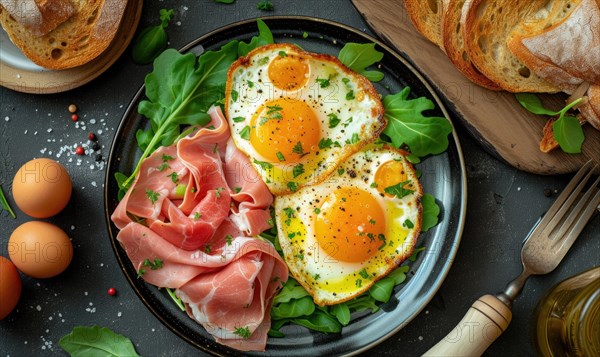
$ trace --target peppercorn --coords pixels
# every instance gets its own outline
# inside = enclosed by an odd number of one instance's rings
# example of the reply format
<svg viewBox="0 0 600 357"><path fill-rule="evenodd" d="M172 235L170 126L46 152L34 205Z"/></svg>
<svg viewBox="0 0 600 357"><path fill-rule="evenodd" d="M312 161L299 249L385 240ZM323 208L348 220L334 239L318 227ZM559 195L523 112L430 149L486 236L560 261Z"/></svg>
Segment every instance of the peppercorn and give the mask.
<svg viewBox="0 0 600 357"><path fill-rule="evenodd" d="M95 157L95 161L98 162L102 161L103 158L101 154L96 154Z"/></svg>
<svg viewBox="0 0 600 357"><path fill-rule="evenodd" d="M100 143L99 145L98 142L94 142L92 145L92 149L95 151L97 151L101 149Z"/></svg>

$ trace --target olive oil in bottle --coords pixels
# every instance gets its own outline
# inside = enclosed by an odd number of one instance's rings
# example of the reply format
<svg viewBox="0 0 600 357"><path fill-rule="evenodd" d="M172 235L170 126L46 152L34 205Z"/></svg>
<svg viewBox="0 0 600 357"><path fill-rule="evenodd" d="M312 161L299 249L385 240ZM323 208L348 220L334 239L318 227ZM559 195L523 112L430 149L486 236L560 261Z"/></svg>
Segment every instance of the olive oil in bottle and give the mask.
<svg viewBox="0 0 600 357"><path fill-rule="evenodd" d="M536 313L535 337L538 350L542 356L570 356L600 357L600 266L599 266L567 279L553 287L538 305Z"/></svg>

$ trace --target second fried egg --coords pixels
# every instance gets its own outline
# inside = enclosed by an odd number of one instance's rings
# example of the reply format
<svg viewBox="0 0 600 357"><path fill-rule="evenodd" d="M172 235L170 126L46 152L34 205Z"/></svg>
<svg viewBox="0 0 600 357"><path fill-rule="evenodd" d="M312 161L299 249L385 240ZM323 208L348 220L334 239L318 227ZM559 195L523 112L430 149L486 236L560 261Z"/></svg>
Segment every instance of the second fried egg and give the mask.
<svg viewBox="0 0 600 357"><path fill-rule="evenodd" d="M331 176L319 184L305 187L293 194L276 197L274 206L277 223L279 240L287 264L294 278L312 295L315 302L320 305L330 305L346 301L363 293L412 254L421 225L421 205L422 189L412 165L406 161L405 153L384 145L371 144L342 163Z"/></svg>
<svg viewBox="0 0 600 357"><path fill-rule="evenodd" d="M306 52L292 44L275 44L261 47L241 58L231 66L228 75L225 104L226 113L235 145L247 155L273 194L278 195L297 191L302 187L320 182L335 170L339 163L375 139L384 128L383 107L378 95L373 86L367 79L353 72L332 56Z"/></svg>

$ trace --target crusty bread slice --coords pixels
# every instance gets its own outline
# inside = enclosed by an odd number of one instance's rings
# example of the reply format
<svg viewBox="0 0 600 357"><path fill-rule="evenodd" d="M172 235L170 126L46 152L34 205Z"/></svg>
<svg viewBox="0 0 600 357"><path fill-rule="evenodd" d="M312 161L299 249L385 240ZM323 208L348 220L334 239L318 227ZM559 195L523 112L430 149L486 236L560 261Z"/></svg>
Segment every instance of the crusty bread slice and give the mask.
<svg viewBox="0 0 600 357"><path fill-rule="evenodd" d="M16 21L4 8L0 7L0 22L12 41L29 59L40 66L52 69L63 69L75 67L86 63L95 58L108 47L115 35L126 6L127 0L71 0L75 10L75 14L50 32L42 36L35 36L21 24Z"/></svg>
<svg viewBox="0 0 600 357"><path fill-rule="evenodd" d="M462 10L465 0L450 0L448 4L442 20L442 40L444 49L448 57L457 69L461 71L466 77L476 84L492 90L501 90L500 86L481 73L472 63L466 50L461 28L461 18Z"/></svg>
<svg viewBox="0 0 600 357"><path fill-rule="evenodd" d="M587 102L577 108L580 112L580 119L583 119L592 125L596 129L600 130L600 85L591 85L588 90L586 94Z"/></svg>
<svg viewBox="0 0 600 357"><path fill-rule="evenodd" d="M560 91L560 89L544 80L528 68L508 49L507 41L516 27L520 24L535 20L537 16L547 11L548 0L530 0L526 1L512 0L474 0L465 2L463 7L462 24L463 38L465 42L469 58L482 73L505 90L512 92L534 92L555 93Z"/></svg>
<svg viewBox="0 0 600 357"><path fill-rule="evenodd" d="M68 19L75 13L75 9L70 0L0 0L0 3L16 21L25 27L34 36L43 36L54 29Z"/></svg>
<svg viewBox="0 0 600 357"><path fill-rule="evenodd" d="M429 40L444 50L442 35L442 18L449 0L404 0L404 4L407 11L415 28Z"/></svg>
<svg viewBox="0 0 600 357"><path fill-rule="evenodd" d="M509 38L508 47L528 68L541 77L570 94L583 81L600 84L600 8L596 0L565 0L560 2L564 7L555 13L551 21L544 27L529 27L521 31L517 31Z"/></svg>

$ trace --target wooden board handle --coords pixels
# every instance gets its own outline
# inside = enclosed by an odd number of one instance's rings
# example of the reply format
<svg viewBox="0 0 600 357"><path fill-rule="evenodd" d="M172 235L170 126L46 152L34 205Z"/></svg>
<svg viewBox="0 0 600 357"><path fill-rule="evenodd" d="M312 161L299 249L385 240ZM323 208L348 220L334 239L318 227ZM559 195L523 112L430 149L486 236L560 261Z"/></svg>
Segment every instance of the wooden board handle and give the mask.
<svg viewBox="0 0 600 357"><path fill-rule="evenodd" d="M475 301L463 318L453 330L442 340L425 353L424 356L480 356L506 329L511 321L512 315L511 309L493 295L485 295Z"/></svg>

